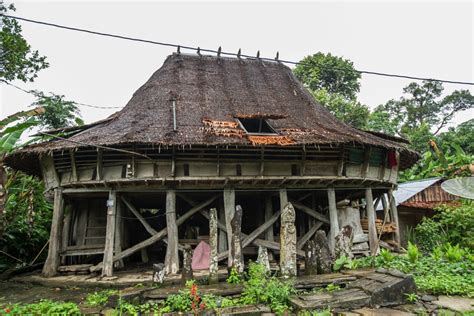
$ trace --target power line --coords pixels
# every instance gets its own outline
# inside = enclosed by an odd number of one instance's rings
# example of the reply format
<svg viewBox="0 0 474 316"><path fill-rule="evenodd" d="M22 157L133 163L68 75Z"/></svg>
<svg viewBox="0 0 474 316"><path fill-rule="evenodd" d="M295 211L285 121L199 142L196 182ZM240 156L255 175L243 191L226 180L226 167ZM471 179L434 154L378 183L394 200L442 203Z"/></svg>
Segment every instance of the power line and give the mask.
<svg viewBox="0 0 474 316"><path fill-rule="evenodd" d="M37 92L33 90L27 90L20 87L5 80L1 79L0 80L0 81L19 90L28 94L30 94L36 97L38 96ZM109 107L92 105L78 102L72 101L70 101L77 105L79 105L93 108L104 109L122 109L122 107Z"/></svg>
<svg viewBox="0 0 474 316"><path fill-rule="evenodd" d="M278 53L275 59L263 57L260 57L258 52L256 56L241 54L240 49L238 53L225 52L220 49L216 50L171 43L162 42L151 40L120 35L109 33L95 31L81 28L73 27L47 22L9 15L3 15L3 16L14 19L37 24L54 27L67 30L114 38L163 46L176 48L177 50L184 49L196 51L199 55L201 52L214 53L219 56L222 55L258 59L266 61L277 61L283 63L295 65L305 65L306 63L284 60L278 58ZM408 79L413 80L433 81L452 84L467 85L474 85L474 82L459 81L439 79L414 76L388 73L364 70L355 70L357 73L362 74L374 75L387 77ZM334 67L327 67L320 65L319 67L345 71L351 71L347 69Z"/></svg>

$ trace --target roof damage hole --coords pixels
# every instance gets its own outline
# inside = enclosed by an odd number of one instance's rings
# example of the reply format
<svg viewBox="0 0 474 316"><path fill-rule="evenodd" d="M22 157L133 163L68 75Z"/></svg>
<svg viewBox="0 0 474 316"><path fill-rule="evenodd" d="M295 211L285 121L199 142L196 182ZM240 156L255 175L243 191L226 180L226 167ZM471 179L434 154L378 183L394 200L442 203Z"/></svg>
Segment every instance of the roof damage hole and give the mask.
<svg viewBox="0 0 474 316"><path fill-rule="evenodd" d="M277 133L269 124L265 119L261 118L237 118L238 121L248 134L277 134Z"/></svg>

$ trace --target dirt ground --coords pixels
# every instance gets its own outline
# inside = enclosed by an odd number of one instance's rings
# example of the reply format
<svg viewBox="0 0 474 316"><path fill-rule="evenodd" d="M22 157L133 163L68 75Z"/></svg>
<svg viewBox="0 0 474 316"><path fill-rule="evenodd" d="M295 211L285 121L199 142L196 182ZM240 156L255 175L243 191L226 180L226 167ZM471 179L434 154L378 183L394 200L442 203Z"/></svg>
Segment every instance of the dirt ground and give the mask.
<svg viewBox="0 0 474 316"><path fill-rule="evenodd" d="M77 303L84 299L87 294L88 293L96 291L101 289L87 288L79 288L75 287L65 288L54 288L37 285L20 283L9 281L2 281L0 284L0 306L9 303L31 303L39 301L41 299L49 299L63 301L69 301Z"/></svg>

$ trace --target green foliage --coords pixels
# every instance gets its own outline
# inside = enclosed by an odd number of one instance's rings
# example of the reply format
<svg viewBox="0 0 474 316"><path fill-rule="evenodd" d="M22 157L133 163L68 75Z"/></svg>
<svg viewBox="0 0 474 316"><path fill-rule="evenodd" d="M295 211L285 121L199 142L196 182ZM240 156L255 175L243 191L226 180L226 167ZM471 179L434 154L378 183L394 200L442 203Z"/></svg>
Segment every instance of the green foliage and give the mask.
<svg viewBox="0 0 474 316"><path fill-rule="evenodd" d="M380 251L380 256L381 256L383 261L386 262L391 262L393 261L395 257L394 256L389 250L382 248Z"/></svg>
<svg viewBox="0 0 474 316"><path fill-rule="evenodd" d="M438 135L438 142L443 150L447 151L451 148L453 144L459 145L466 154L470 155L474 155L474 119L470 119L470 120L460 124L455 127L451 127L445 132Z"/></svg>
<svg viewBox="0 0 474 316"><path fill-rule="evenodd" d="M452 246L449 242L444 246L445 250L444 257L450 262L460 262L462 259L466 254L466 250L462 249L459 245Z"/></svg>
<svg viewBox="0 0 474 316"><path fill-rule="evenodd" d="M473 253L466 249L459 250L457 247L453 247L454 250L450 250L453 254L446 255L443 249L449 249L448 244L442 247L438 247L428 256L419 257L415 262L411 261L408 256L400 255L394 256L393 260L389 261L384 260L380 255L371 260L367 258L357 259L358 267L371 267L373 263L375 267L382 267L390 269L396 269L413 275L417 286L420 291L434 294L461 295L474 296L474 278L471 277L474 272L474 258ZM462 252L462 257L458 256Z"/></svg>
<svg viewBox="0 0 474 316"><path fill-rule="evenodd" d="M251 262L249 266L248 279L244 284L244 290L243 290L240 302L245 305L250 304L268 304L275 313L282 313L286 310L290 310L289 299L290 296L295 293L295 289L290 281L282 281L275 277L270 277L265 273L265 269L263 265Z"/></svg>
<svg viewBox="0 0 474 316"><path fill-rule="evenodd" d="M408 302L414 303L418 301L419 300L419 296L415 293L405 293L406 298Z"/></svg>
<svg viewBox="0 0 474 316"><path fill-rule="evenodd" d="M8 8L2 2L0 5L0 9L2 25L0 36L0 41L2 44L2 66L0 69L0 78L3 78L8 81L19 80L24 81L22 82L32 81L36 78L39 71L48 67L49 66L44 56L40 56L38 51L32 50L31 47L21 34L22 30L20 25L15 19L7 18L2 14L10 14L11 11L15 11L15 8L13 4L9 5Z"/></svg>
<svg viewBox="0 0 474 316"><path fill-rule="evenodd" d="M436 209L438 212L435 217L443 227L447 234L447 241L453 244L458 244L462 247L469 247L470 249L474 249L474 201L466 200L461 200L459 205L448 206L444 205L441 206Z"/></svg>
<svg viewBox="0 0 474 316"><path fill-rule="evenodd" d="M415 243L419 246L422 251L426 253L431 251L435 248L447 242L447 236L444 230L443 231L443 226L440 222L428 217L424 217L420 223L415 227L415 232L412 238L411 242Z"/></svg>
<svg viewBox="0 0 474 316"><path fill-rule="evenodd" d="M46 96L43 92L35 91L34 92L36 99L32 106L38 106L44 108L44 113L38 117L40 126L54 129L59 128L77 125L83 125L84 123L80 117L80 112L75 102L66 100L64 95L58 95L51 93Z"/></svg>
<svg viewBox="0 0 474 316"><path fill-rule="evenodd" d="M351 264L351 259L344 255L342 255L342 256L336 259L333 265L333 271L338 272L336 271L340 271L343 268L350 268Z"/></svg>
<svg viewBox="0 0 474 316"><path fill-rule="evenodd" d="M312 93L316 100L324 106L337 118L345 123L360 129L366 128L367 121L369 117L370 112L367 106L362 104L354 99L346 99L341 95L334 93L330 93L324 89L320 89L312 92Z"/></svg>
<svg viewBox="0 0 474 316"><path fill-rule="evenodd" d="M465 176L470 176L469 165L474 163L474 155L467 154L457 145L454 143L446 153L441 152L437 147L436 143L432 143L433 151L428 151L423 154L421 160L411 168L400 173L400 182L410 181L435 177L451 178Z"/></svg>
<svg viewBox="0 0 474 316"><path fill-rule="evenodd" d="M458 90L442 98L444 88L440 82L428 81L424 81L420 84L412 82L402 90L404 94L399 100L391 100L384 104L377 107L371 115L369 121L368 125L372 130L388 133L394 135L400 132L401 136L405 136L411 141L413 149L423 152L429 149L428 145L429 139L434 139L434 135L438 134L440 130L448 124L456 114L463 111L474 107L474 98L468 90ZM463 128L463 132L467 132Z"/></svg>
<svg viewBox="0 0 474 316"><path fill-rule="evenodd" d="M407 256L408 260L412 263L416 263L420 256L420 252L416 244L414 244L409 241L408 243L407 252Z"/></svg>
<svg viewBox="0 0 474 316"><path fill-rule="evenodd" d="M354 68L353 63L349 60L333 55L319 52L313 55L308 56L301 60L299 65L295 67L294 72L297 78L305 84L310 89L314 91L324 89L331 94L338 94L347 99L355 99L356 95L360 88L359 80L361 76Z"/></svg>
<svg viewBox="0 0 474 316"><path fill-rule="evenodd" d="M339 285L331 283L327 285L325 290L328 292L333 292L341 290L341 287Z"/></svg>
<svg viewBox="0 0 474 316"><path fill-rule="evenodd" d="M228 278L226 280L227 283L230 284L237 284L241 283L242 280L240 275L236 269L234 268L236 267L232 267L229 274Z"/></svg>
<svg viewBox="0 0 474 316"><path fill-rule="evenodd" d="M310 56L305 57L298 66L295 67L294 72L296 76L312 93L316 100L324 106L341 121L358 128L365 128L370 111L367 106L357 101L356 95L360 88L360 74L355 70L351 61L330 54L324 54L320 52Z"/></svg>
<svg viewBox="0 0 474 316"><path fill-rule="evenodd" d="M80 315L80 310L77 304L69 302L59 302L48 300L42 300L37 303L29 304L16 304L4 306L0 311L0 315Z"/></svg>
<svg viewBox="0 0 474 316"><path fill-rule="evenodd" d="M108 301L110 296L114 295L118 293L118 290L110 289L106 290L104 290L97 292L89 293L86 297L85 301L87 305L92 306L101 306L105 305Z"/></svg>
<svg viewBox="0 0 474 316"><path fill-rule="evenodd" d="M191 311L195 313L201 312L207 308L209 303L210 306L217 306L216 301L217 297L212 295L201 297L198 285L192 280L186 282L186 287L184 290L180 290L178 294L169 295L165 302L165 306L159 311L163 313L172 312L178 312Z"/></svg>
<svg viewBox="0 0 474 316"><path fill-rule="evenodd" d="M52 215L52 205L44 198L44 187L42 182L35 177L19 172L14 172L9 175L8 180L6 184L7 196L4 213L0 220L0 227L3 227L3 231L0 230L0 249L20 259L25 262L30 262L49 239L49 233ZM5 256L0 256L0 263L5 264L10 264L17 263Z"/></svg>

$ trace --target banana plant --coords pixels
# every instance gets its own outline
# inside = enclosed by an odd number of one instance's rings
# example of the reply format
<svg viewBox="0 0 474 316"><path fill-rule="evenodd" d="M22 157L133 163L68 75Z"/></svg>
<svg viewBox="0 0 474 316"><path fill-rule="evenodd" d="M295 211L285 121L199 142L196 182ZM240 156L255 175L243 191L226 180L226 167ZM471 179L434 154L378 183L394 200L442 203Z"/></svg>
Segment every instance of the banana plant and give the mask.
<svg viewBox="0 0 474 316"><path fill-rule="evenodd" d="M43 107L37 107L32 110L18 112L5 118L5 119L0 120L0 221L4 210L7 195L6 197L6 190L7 174L4 165L4 159L7 154L21 146L19 141L24 132L30 128L39 124L39 121L35 117L42 114L46 111ZM0 223L0 235L3 230Z"/></svg>

